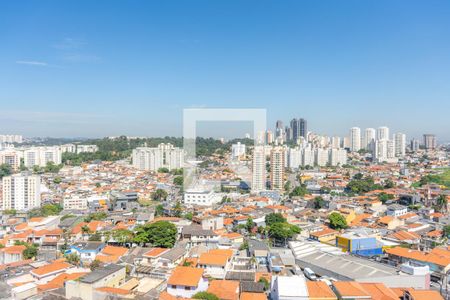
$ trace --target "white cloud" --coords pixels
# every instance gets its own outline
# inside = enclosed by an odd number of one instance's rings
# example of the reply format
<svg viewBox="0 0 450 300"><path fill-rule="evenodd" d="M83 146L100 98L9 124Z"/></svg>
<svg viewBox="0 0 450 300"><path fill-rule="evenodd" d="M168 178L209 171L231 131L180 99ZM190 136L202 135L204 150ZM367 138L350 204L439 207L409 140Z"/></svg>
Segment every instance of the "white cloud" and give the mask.
<svg viewBox="0 0 450 300"><path fill-rule="evenodd" d="M41 66L43 67L48 66L48 63L39 61L28 61L20 60L15 62L18 64L28 65L35 66Z"/></svg>

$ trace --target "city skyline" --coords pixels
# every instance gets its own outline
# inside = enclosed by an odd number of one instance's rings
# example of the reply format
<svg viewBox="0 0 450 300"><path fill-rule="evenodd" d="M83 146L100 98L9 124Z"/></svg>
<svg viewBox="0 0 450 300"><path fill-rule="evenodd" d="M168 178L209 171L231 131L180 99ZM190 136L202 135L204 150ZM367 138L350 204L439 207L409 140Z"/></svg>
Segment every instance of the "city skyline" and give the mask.
<svg viewBox="0 0 450 300"><path fill-rule="evenodd" d="M126 7L111 1L106 11L102 4L85 1L76 4L39 1L23 3L5 2L0 5L0 41L4 46L0 51L0 102L2 106L0 125L5 133L16 133L28 136L77 137L96 137L116 135L182 136L182 108L267 108L269 125L280 119L287 124L292 118L301 116L309 121L308 127L319 133L342 136L353 126L364 128L385 125L410 137L420 138L424 133L435 133L440 141L450 141L446 111L450 110L449 94L450 60L447 55L450 44L448 40L450 3L437 1L432 7L420 1L397 2L381 1L374 2L316 3L285 2L284 6L269 2L252 1L245 3L230 1L219 3L197 1L186 3L174 1L145 3L140 1ZM119 18L130 22L116 22Z"/></svg>

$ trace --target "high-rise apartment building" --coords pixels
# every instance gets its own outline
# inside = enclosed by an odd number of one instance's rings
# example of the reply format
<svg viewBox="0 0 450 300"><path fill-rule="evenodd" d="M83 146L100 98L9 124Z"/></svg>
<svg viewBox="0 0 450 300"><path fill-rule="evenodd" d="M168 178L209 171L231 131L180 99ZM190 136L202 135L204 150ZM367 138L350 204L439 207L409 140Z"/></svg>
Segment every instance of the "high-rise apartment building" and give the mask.
<svg viewBox="0 0 450 300"><path fill-rule="evenodd" d="M404 157L406 153L406 135L402 133L396 133L395 135L394 133L394 138L395 156L398 157Z"/></svg>
<svg viewBox="0 0 450 300"><path fill-rule="evenodd" d="M16 151L11 149L12 150L6 150L0 151L0 164L4 164L9 165L12 169L12 170L16 171L19 169L20 165L20 159L19 152Z"/></svg>
<svg viewBox="0 0 450 300"><path fill-rule="evenodd" d="M62 155L61 148L57 146L51 146L49 147L34 147L28 148L23 151L24 164L26 168L31 168L35 166L45 167L48 163L53 163L56 165L61 164L62 160Z"/></svg>
<svg viewBox="0 0 450 300"><path fill-rule="evenodd" d="M385 126L384 126L377 128L377 140L389 140L389 128Z"/></svg>
<svg viewBox="0 0 450 300"><path fill-rule="evenodd" d="M395 142L392 140L388 140L382 139L384 140L376 140L375 145L373 153L373 158L378 162L392 162L396 161L395 152Z"/></svg>
<svg viewBox="0 0 450 300"><path fill-rule="evenodd" d="M0 144L3 143L23 143L23 139L22 135L0 135Z"/></svg>
<svg viewBox="0 0 450 300"><path fill-rule="evenodd" d="M338 136L333 136L331 139L331 147L334 148L341 148L341 138Z"/></svg>
<svg viewBox="0 0 450 300"><path fill-rule="evenodd" d="M255 146L253 151L252 174L252 191L256 192L266 190L266 161L265 146Z"/></svg>
<svg viewBox="0 0 450 300"><path fill-rule="evenodd" d="M270 157L270 177L271 189L276 190L282 190L284 187L285 162L285 151L284 147L275 147L271 150Z"/></svg>
<svg viewBox="0 0 450 300"><path fill-rule="evenodd" d="M436 136L433 134L424 134L423 136L423 140L424 146L426 150L431 150L436 148L437 147Z"/></svg>
<svg viewBox="0 0 450 300"><path fill-rule="evenodd" d="M376 130L373 128L366 128L365 131L362 148L363 147L366 150L372 151L373 149L376 137Z"/></svg>
<svg viewBox="0 0 450 300"><path fill-rule="evenodd" d="M41 203L40 196L40 184L41 184L39 175L32 175L28 173L22 173L9 176L3 177L2 182L2 187L3 195L1 204L2 210L7 210L11 209L20 210L28 210L34 208L39 207Z"/></svg>
<svg viewBox="0 0 450 300"><path fill-rule="evenodd" d="M142 170L152 171L156 171L161 168L166 168L170 170L182 168L184 163L184 152L182 148L175 147L171 144L168 143L166 144L163 143L158 145L159 146L154 148L146 147L139 147L133 150L132 155L132 163L135 168Z"/></svg>
<svg viewBox="0 0 450 300"><path fill-rule="evenodd" d="M413 138L410 143L410 150L413 152L417 152L420 148L420 143L418 139Z"/></svg>
<svg viewBox="0 0 450 300"><path fill-rule="evenodd" d="M243 156L245 155L246 151L246 145L239 142L237 143L232 145L231 153L232 159L238 159Z"/></svg>
<svg viewBox="0 0 450 300"><path fill-rule="evenodd" d="M350 135L349 133L350 141L350 151L355 152L359 151L361 148L361 131L359 127L352 127L350 130Z"/></svg>

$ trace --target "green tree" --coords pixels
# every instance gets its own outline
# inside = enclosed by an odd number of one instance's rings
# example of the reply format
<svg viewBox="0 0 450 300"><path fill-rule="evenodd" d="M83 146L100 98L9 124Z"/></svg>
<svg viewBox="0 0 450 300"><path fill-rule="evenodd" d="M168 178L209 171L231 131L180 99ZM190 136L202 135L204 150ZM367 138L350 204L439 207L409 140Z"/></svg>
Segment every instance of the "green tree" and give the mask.
<svg viewBox="0 0 450 300"><path fill-rule="evenodd" d="M60 176L56 176L53 180L53 183L58 184L60 184L62 182L62 178Z"/></svg>
<svg viewBox="0 0 450 300"><path fill-rule="evenodd" d="M440 212L445 212L447 211L447 207L448 203L447 198L445 195L439 195L436 201L435 209Z"/></svg>
<svg viewBox="0 0 450 300"><path fill-rule="evenodd" d="M344 217L344 216L337 212L333 212L329 215L328 220L329 218L330 227L337 230L348 228L346 220Z"/></svg>
<svg viewBox="0 0 450 300"><path fill-rule="evenodd" d="M182 215L183 209L181 203L178 201L173 208L173 213L175 217L181 217Z"/></svg>
<svg viewBox="0 0 450 300"><path fill-rule="evenodd" d="M183 176L178 176L174 178L173 183L178 186L182 186L184 181Z"/></svg>
<svg viewBox="0 0 450 300"><path fill-rule="evenodd" d="M316 209L320 209L325 207L325 202L323 198L319 196L318 196L314 198L314 208Z"/></svg>
<svg viewBox="0 0 450 300"><path fill-rule="evenodd" d="M12 174L12 169L10 165L8 164L1 164L0 167L0 178L5 177L3 176L8 176Z"/></svg>
<svg viewBox="0 0 450 300"><path fill-rule="evenodd" d="M123 244L132 242L134 237L134 233L131 231L127 229L117 229L112 231L112 235L113 239L119 243Z"/></svg>
<svg viewBox="0 0 450 300"><path fill-rule="evenodd" d="M210 300L220 300L217 296L211 293L203 291L204 292L199 292L192 296L194 297L191 298L195 299Z"/></svg>
<svg viewBox="0 0 450 300"><path fill-rule="evenodd" d="M89 266L90 270L93 271L101 266L101 262L98 260L96 259L95 258Z"/></svg>
<svg viewBox="0 0 450 300"><path fill-rule="evenodd" d="M97 212L89 214L86 218L85 216L84 221L88 223L94 220L98 221L103 220L108 216L106 212Z"/></svg>
<svg viewBox="0 0 450 300"><path fill-rule="evenodd" d="M142 244L151 243L152 247L172 248L176 242L177 234L177 229L175 225L167 221L158 221L153 223L143 225L138 227L136 231L134 241L137 243Z"/></svg>
<svg viewBox="0 0 450 300"><path fill-rule="evenodd" d="M66 261L71 264L77 266L80 262L80 257L75 253L71 253L66 256Z"/></svg>
<svg viewBox="0 0 450 300"><path fill-rule="evenodd" d="M290 194L290 197L302 197L306 195L307 194L307 190L305 185L302 184L301 186L298 186L294 188Z"/></svg>
<svg viewBox="0 0 450 300"><path fill-rule="evenodd" d="M162 167L163 168L159 168L158 171L157 169L158 173L169 173L170 172L168 168Z"/></svg>
<svg viewBox="0 0 450 300"><path fill-rule="evenodd" d="M443 236L445 237L449 237L450 235L450 225L447 225L443 227Z"/></svg>
<svg viewBox="0 0 450 300"><path fill-rule="evenodd" d="M261 277L258 282L259 282L264 284L264 289L267 290L270 288L270 283L265 277Z"/></svg>
<svg viewBox="0 0 450 300"><path fill-rule="evenodd" d="M155 215L158 216L163 216L164 214L164 208L162 204L158 204L155 208Z"/></svg>
<svg viewBox="0 0 450 300"><path fill-rule="evenodd" d="M249 217L246 222L246 230L249 232L251 232L253 228L255 225L255 224L252 218L250 217Z"/></svg>
<svg viewBox="0 0 450 300"><path fill-rule="evenodd" d="M271 213L265 216L265 220L266 226L270 226L275 223L283 223L287 221L283 216L281 213Z"/></svg>
<svg viewBox="0 0 450 300"><path fill-rule="evenodd" d="M188 212L184 214L184 218L188 220L192 220L193 218L193 213L192 212Z"/></svg>
<svg viewBox="0 0 450 300"><path fill-rule="evenodd" d="M90 236L88 240L91 241L101 241L102 236L101 235L99 232L96 232Z"/></svg>
<svg viewBox="0 0 450 300"><path fill-rule="evenodd" d="M279 223L275 223L270 226L269 229L269 236L277 240L286 240L291 238L296 234L300 233L301 231L299 227L295 225L293 225L283 222L284 223L280 222Z"/></svg>
<svg viewBox="0 0 450 300"><path fill-rule="evenodd" d="M81 232L84 234L90 234L91 232L90 228L86 225L83 225L81 228Z"/></svg>
<svg viewBox="0 0 450 300"><path fill-rule="evenodd" d="M167 199L168 194L165 190L161 189L157 189L152 195L152 199L155 201L163 201Z"/></svg>

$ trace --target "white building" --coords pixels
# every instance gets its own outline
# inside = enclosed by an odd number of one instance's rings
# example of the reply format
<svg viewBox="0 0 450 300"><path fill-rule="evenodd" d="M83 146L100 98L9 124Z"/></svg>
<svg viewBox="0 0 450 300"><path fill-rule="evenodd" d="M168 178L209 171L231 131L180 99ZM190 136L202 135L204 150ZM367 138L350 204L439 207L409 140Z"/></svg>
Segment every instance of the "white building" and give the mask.
<svg viewBox="0 0 450 300"><path fill-rule="evenodd" d="M359 151L361 148L361 131L359 127L352 127L350 130L350 136L349 134L350 140L350 151L355 152Z"/></svg>
<svg viewBox="0 0 450 300"><path fill-rule="evenodd" d="M24 150L23 153L24 163L25 167L30 168L36 166L45 167L49 163L53 163L57 165L61 164L62 160L62 155L60 147L56 146L52 146L50 147L32 147Z"/></svg>
<svg viewBox="0 0 450 300"><path fill-rule="evenodd" d="M406 152L406 135L402 133L396 133L394 136L395 154L396 157L404 157Z"/></svg>
<svg viewBox="0 0 450 300"><path fill-rule="evenodd" d="M334 166L340 165L341 166L347 164L347 151L344 149L338 149L332 148L334 149L329 149L329 162L328 160L329 165Z"/></svg>
<svg viewBox="0 0 450 300"><path fill-rule="evenodd" d="M375 161L380 162L396 162L397 160L395 156L395 145L394 141L390 140L378 140L375 142L375 146L373 152L373 157Z"/></svg>
<svg viewBox="0 0 450 300"><path fill-rule="evenodd" d="M285 151L283 147L278 146L273 148L270 155L270 177L271 189L276 190L282 190L284 187L285 162Z"/></svg>
<svg viewBox="0 0 450 300"><path fill-rule="evenodd" d="M253 153L252 176L252 191L261 191L266 189L266 163L265 146L255 146Z"/></svg>
<svg viewBox="0 0 450 300"><path fill-rule="evenodd" d="M302 162L302 150L298 147L294 148L289 148L287 151L287 167L291 169L297 169L301 166Z"/></svg>
<svg viewBox="0 0 450 300"><path fill-rule="evenodd" d="M33 208L40 207L41 203L40 194L40 188L41 180L39 175L33 175L26 173L21 173L9 176L3 177L2 182L3 191L3 195L1 204L2 210L14 209L17 210L28 210Z"/></svg>
<svg viewBox="0 0 450 300"><path fill-rule="evenodd" d="M61 145L60 148L62 153L66 153L67 152L72 153L76 153L76 145L74 144L63 144L65 145Z"/></svg>
<svg viewBox="0 0 450 300"><path fill-rule="evenodd" d="M331 147L334 148L340 148L341 146L341 138L338 136L333 136L331 139Z"/></svg>
<svg viewBox="0 0 450 300"><path fill-rule="evenodd" d="M305 277L301 275L294 275L292 276L273 276L272 278L270 295L272 300L278 300L309 299L309 295L306 283Z"/></svg>
<svg viewBox="0 0 450 300"><path fill-rule="evenodd" d="M302 166L314 166L315 162L315 158L314 151L312 148L308 147L302 150Z"/></svg>
<svg viewBox="0 0 450 300"><path fill-rule="evenodd" d="M195 188L193 189L189 189L184 192L184 203L186 204L202 206L211 206L215 203L219 202L221 199L219 194L215 194L213 190L208 190L200 188Z"/></svg>
<svg viewBox="0 0 450 300"><path fill-rule="evenodd" d="M315 165L320 166L325 166L328 164L329 158L329 153L328 149L316 148L314 153L315 161Z"/></svg>
<svg viewBox="0 0 450 300"><path fill-rule="evenodd" d="M98 146L96 145L77 145L76 148L76 153L81 153L86 152L93 153L98 151Z"/></svg>
<svg viewBox="0 0 450 300"><path fill-rule="evenodd" d="M21 135L0 135L0 144L3 143L22 143L23 141L23 136Z"/></svg>
<svg viewBox="0 0 450 300"><path fill-rule="evenodd" d="M88 199L85 197L77 195L69 195L63 199L63 206L64 210L86 210L88 207Z"/></svg>
<svg viewBox="0 0 450 300"><path fill-rule="evenodd" d="M184 153L183 149L174 146L170 144L165 144L161 143L156 148L144 147L140 147L133 150L132 157L132 163L134 167L141 170L156 171L160 168L168 168L169 170L182 168L184 163Z"/></svg>
<svg viewBox="0 0 450 300"><path fill-rule="evenodd" d="M363 143L362 147L366 150L372 151L373 149L376 138L376 130L373 128L366 128L365 131Z"/></svg>
<svg viewBox="0 0 450 300"><path fill-rule="evenodd" d="M2 150L4 151L0 151L0 164L6 164L10 166L15 171L17 171L19 169L20 165L20 157L19 152L18 152L14 150Z"/></svg>
<svg viewBox="0 0 450 300"><path fill-rule="evenodd" d="M231 149L232 159L238 159L243 156L245 155L246 151L246 145L239 142L237 144L233 144Z"/></svg>
<svg viewBox="0 0 450 300"><path fill-rule="evenodd" d="M385 126L384 126L377 128L377 140L389 140L389 128Z"/></svg>

